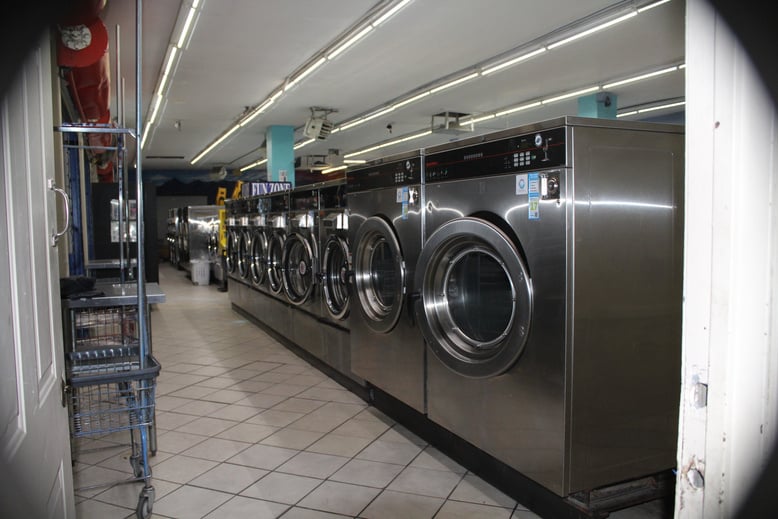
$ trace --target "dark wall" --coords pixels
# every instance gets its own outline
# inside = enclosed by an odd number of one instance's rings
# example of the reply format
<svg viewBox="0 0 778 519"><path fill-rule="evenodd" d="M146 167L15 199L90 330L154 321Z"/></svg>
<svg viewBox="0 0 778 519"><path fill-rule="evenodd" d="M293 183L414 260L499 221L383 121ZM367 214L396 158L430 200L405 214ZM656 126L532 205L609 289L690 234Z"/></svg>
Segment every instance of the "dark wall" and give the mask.
<svg viewBox="0 0 778 519"><path fill-rule="evenodd" d="M119 192L117 183L95 183L91 185L92 191L92 229L91 238L94 245L94 259L118 259L120 255L119 244L111 242L111 199L118 199ZM159 277L158 264L159 264L157 239L156 188L150 184L144 184L144 257L147 282L159 282ZM135 199L136 185L130 185L126 199ZM136 243L130 243L130 258L137 258L137 247ZM113 277L118 276L117 271L105 271L97 277Z"/></svg>

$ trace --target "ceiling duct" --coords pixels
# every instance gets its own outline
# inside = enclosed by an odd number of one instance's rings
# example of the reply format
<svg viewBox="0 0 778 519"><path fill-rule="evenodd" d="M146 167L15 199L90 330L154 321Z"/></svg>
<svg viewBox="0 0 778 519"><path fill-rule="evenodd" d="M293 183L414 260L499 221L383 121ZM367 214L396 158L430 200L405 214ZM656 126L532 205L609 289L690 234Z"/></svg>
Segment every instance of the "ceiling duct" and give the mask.
<svg viewBox="0 0 778 519"><path fill-rule="evenodd" d="M311 107L311 116L307 121L303 130L303 135L309 138L319 140L325 140L334 128L334 124L326 118L328 115L337 111L333 109L317 107Z"/></svg>
<svg viewBox="0 0 778 519"><path fill-rule="evenodd" d="M304 155L296 158L295 163L295 169L303 169L311 171L319 171L330 168L339 166L343 164L343 158L340 154L338 149L329 149L327 155Z"/></svg>
<svg viewBox="0 0 778 519"><path fill-rule="evenodd" d="M468 133L474 131L474 125L471 123L460 124L460 118L471 115L466 113L446 111L438 114L434 114L431 119L431 129L432 133L454 134Z"/></svg>

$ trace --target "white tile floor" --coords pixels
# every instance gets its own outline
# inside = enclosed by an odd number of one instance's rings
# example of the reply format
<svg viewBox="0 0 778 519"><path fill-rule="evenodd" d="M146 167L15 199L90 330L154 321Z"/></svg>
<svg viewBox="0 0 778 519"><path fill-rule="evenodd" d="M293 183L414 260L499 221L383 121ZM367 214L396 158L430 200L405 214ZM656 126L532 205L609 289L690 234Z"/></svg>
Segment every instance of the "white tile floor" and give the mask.
<svg viewBox="0 0 778 519"><path fill-rule="evenodd" d="M283 347L262 330L231 310L228 295L217 291L216 286L193 286L183 272L164 264L160 268L160 283L168 302L155 306L151 317L154 354L163 366L156 388L158 451L151 461L156 498L153 507L154 518L261 518L308 519L353 517L366 518L498 518L531 519L539 516L471 473ZM141 484L135 483L86 490L77 488L130 477L130 468L125 433L80 442L74 473L78 519L133 517ZM650 504L612 514L621 519L662 517L657 506Z"/></svg>

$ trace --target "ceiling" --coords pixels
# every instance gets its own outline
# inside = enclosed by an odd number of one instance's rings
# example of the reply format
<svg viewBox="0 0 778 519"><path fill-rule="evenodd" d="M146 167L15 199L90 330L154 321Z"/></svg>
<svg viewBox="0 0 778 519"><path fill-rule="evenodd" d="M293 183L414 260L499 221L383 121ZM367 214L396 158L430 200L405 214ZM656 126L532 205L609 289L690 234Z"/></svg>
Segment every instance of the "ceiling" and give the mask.
<svg viewBox="0 0 778 519"><path fill-rule="evenodd" d="M295 141L305 141L302 130L314 106L336 110L327 117L336 125L373 112L420 90L464 75L516 49L556 41L599 16L614 17L621 11L652 3L645 0L545 0L541 2L510 0L413 0L334 60L329 60L281 95L269 109L226 139L194 165L191 160L238 121L248 108L259 105L311 60L365 20L365 16L390 6L390 0L201 0L190 38L180 53L156 123L150 127L143 153L143 170L208 170L222 167L235 171L265 156L263 145L269 125L295 126ZM326 155L336 149L339 156L430 129L433 115L445 112L483 114L676 65L684 61L684 0L672 0L620 23L487 76L478 77L406 105L354 128L343 130L296 150L297 155ZM145 119L170 44L177 42L183 19L193 0L155 0L142 3L142 111ZM102 16L111 36L110 51L119 48L124 90L125 127L135 126L135 1L109 0ZM476 124L473 133L437 133L356 156L360 159L370 159L527 123L578 112L577 96ZM616 95L619 109L684 97L684 75L682 71L607 89ZM116 43L116 25L120 26L120 47ZM111 114L120 113L114 97Z"/></svg>

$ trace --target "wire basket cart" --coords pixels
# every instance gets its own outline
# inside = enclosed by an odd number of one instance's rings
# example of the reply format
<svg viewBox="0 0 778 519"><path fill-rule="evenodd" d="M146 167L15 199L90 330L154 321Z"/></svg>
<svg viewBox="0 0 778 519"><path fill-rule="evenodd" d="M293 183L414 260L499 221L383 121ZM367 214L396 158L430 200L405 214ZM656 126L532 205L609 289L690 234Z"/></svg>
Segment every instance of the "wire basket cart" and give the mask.
<svg viewBox="0 0 778 519"><path fill-rule="evenodd" d="M136 295L132 285L109 285L101 287L107 292L99 297L70 300L65 302L63 317L66 333L65 342L66 346L65 357L67 382L66 393L73 458L77 459L81 453L75 444L78 438L104 439L116 433L129 432L130 455L128 459L133 477L102 483L98 486L110 486L120 483L143 482L136 511L138 518L145 519L151 515L155 494L151 481L149 457L156 452L155 407L156 380L161 368L147 346L142 346L138 306L134 303ZM164 295L152 286L149 298L152 302L164 300Z"/></svg>

